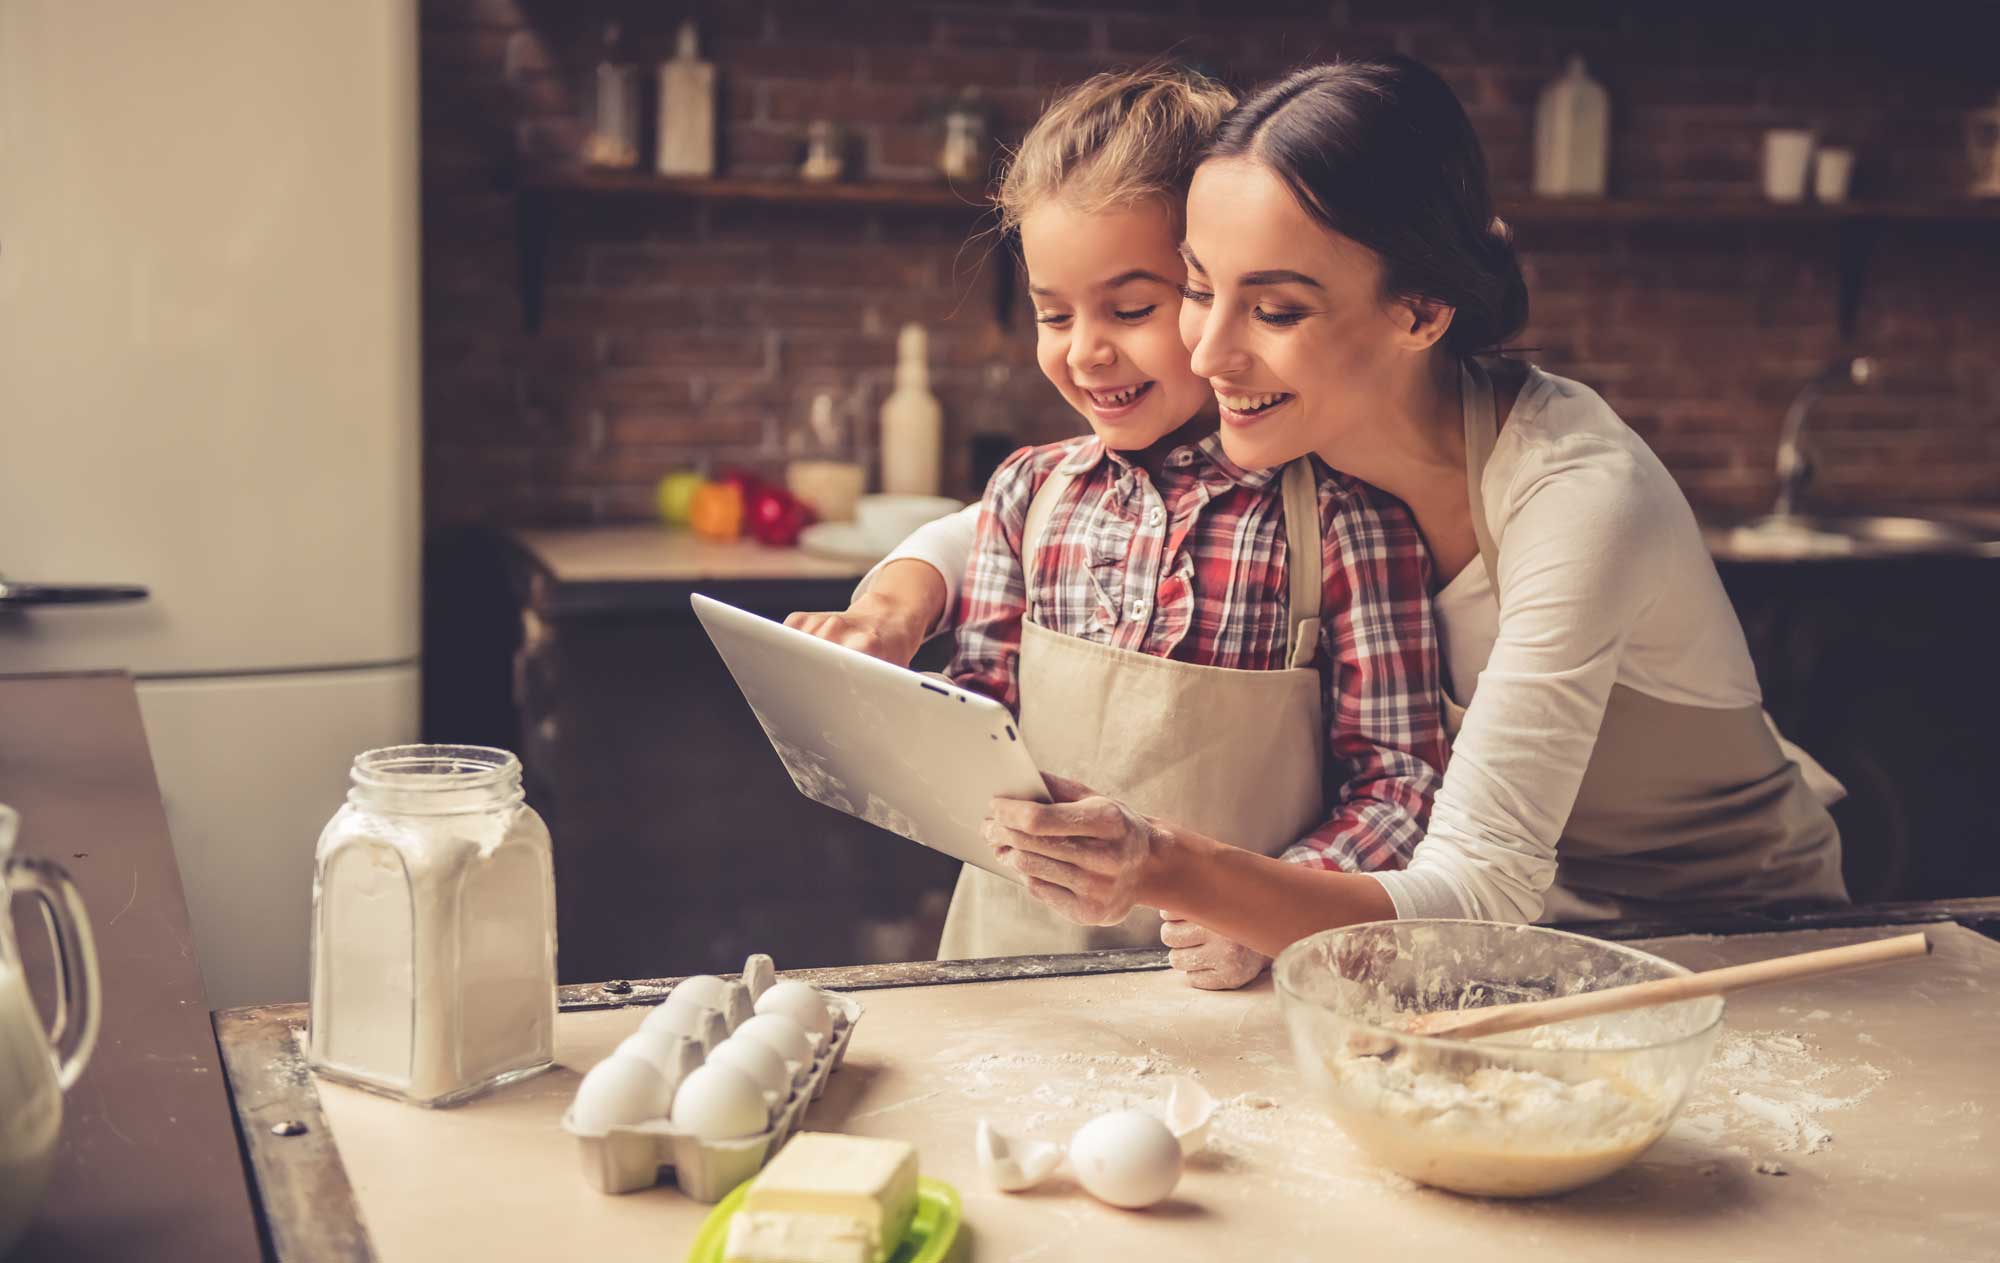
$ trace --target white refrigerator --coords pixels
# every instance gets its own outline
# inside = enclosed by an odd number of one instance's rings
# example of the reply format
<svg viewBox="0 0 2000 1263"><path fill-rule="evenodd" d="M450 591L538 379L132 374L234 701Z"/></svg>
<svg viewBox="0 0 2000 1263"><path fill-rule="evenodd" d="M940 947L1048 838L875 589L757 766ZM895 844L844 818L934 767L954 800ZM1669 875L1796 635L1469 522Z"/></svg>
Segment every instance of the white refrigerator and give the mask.
<svg viewBox="0 0 2000 1263"><path fill-rule="evenodd" d="M347 767L358 750L414 740L418 726L420 485L416 0L172 0L0 0L0 582L49 584L0 597L0 674L122 668L134 673L213 1007L304 999L314 840L345 792ZM142 602L61 603L69 585L141 584Z"/></svg>

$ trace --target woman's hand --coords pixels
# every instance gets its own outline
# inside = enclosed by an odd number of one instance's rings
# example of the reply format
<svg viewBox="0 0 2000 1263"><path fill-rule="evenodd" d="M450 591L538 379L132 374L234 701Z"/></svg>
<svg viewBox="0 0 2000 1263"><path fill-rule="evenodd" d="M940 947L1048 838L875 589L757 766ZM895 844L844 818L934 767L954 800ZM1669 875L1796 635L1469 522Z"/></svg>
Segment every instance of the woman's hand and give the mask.
<svg viewBox="0 0 2000 1263"><path fill-rule="evenodd" d="M1192 922L1168 917L1162 923L1161 940L1169 949L1169 965L1185 975L1190 985L1199 989L1218 990L1236 989L1255 981L1270 963L1270 958Z"/></svg>
<svg viewBox="0 0 2000 1263"><path fill-rule="evenodd" d="M890 563L878 573L869 589L854 600L847 610L840 612L799 612L788 615L785 625L898 665L907 667L939 618L947 595L943 580L930 564L910 558Z"/></svg>
<svg viewBox="0 0 2000 1263"><path fill-rule="evenodd" d="M1070 920L1084 925L1105 926L1121 923L1139 902L1152 865L1171 841L1168 831L1151 819L1064 777L1044 776L1053 801L1047 804L997 797L990 805L983 833L999 859L1021 873L1034 896Z"/></svg>

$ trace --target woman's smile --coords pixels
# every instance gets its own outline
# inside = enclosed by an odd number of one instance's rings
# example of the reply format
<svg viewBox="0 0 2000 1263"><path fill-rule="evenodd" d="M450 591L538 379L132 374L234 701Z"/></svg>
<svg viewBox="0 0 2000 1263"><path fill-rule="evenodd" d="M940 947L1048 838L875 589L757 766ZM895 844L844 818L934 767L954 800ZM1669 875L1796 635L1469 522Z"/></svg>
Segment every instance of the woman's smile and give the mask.
<svg viewBox="0 0 2000 1263"><path fill-rule="evenodd" d="M1245 392L1218 385L1214 387L1223 424L1240 428L1255 424L1290 403L1296 396L1289 392Z"/></svg>

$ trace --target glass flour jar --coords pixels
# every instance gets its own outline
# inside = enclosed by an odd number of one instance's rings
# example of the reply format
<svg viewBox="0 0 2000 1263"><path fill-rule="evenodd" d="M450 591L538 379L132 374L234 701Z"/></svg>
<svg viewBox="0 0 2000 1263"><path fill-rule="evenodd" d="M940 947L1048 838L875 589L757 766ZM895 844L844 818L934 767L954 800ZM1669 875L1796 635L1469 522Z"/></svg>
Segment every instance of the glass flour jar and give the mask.
<svg viewBox="0 0 2000 1263"><path fill-rule="evenodd" d="M347 800L326 826L317 845L307 1059L317 1072L426 1107L452 1105L551 1066L556 1005L556 948L551 840L542 818L524 802L520 762L508 751L470 746L410 745L369 751L355 758Z"/></svg>

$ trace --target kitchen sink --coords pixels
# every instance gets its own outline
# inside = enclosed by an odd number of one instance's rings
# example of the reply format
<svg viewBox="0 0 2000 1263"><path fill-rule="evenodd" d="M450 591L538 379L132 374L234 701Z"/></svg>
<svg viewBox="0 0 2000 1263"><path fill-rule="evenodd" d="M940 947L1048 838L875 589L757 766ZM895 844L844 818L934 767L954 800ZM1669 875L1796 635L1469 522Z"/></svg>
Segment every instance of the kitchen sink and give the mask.
<svg viewBox="0 0 2000 1263"><path fill-rule="evenodd" d="M1722 561L1771 561L1939 556L2000 558L2000 516L1924 517L1919 516L1787 514L1761 517L1744 521L1704 523L1703 534L1713 554Z"/></svg>

